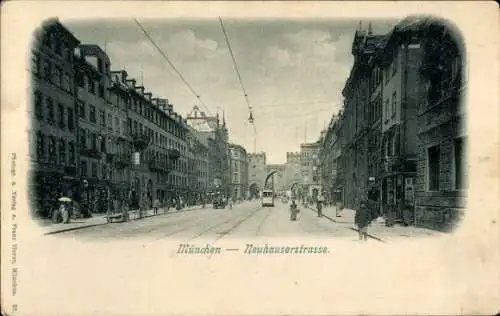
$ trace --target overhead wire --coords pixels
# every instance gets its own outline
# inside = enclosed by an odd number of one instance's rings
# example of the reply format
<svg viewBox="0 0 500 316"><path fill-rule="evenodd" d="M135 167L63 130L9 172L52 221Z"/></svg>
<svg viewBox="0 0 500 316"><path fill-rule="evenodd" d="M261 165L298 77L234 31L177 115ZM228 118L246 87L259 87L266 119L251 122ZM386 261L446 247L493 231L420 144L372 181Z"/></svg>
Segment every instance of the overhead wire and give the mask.
<svg viewBox="0 0 500 316"><path fill-rule="evenodd" d="M133 18L135 22L139 27L152 44L158 51L171 67L177 74L188 88L193 94L203 107L204 107L208 114L210 114L210 112L208 108L201 98L201 97L188 82L185 78L177 68L170 60L167 55L163 51L156 43L154 40L145 29L142 25L137 19Z"/></svg>
<svg viewBox="0 0 500 316"><path fill-rule="evenodd" d="M251 110L251 106L248 97L248 95L244 87L243 82L233 51L226 31L221 17L219 17L219 19L222 31L224 35L225 40L232 59L234 68L241 88L242 89L245 100L249 109L250 110Z"/></svg>
<svg viewBox="0 0 500 316"><path fill-rule="evenodd" d="M255 121L253 117L253 112L252 107L249 100L248 94L244 86L242 77L237 64L232 47L221 17L219 15L219 20L222 32L232 60L234 69L236 73L242 92L248 108L249 114L249 122L253 125L254 135L254 152L256 152L256 148L257 132Z"/></svg>

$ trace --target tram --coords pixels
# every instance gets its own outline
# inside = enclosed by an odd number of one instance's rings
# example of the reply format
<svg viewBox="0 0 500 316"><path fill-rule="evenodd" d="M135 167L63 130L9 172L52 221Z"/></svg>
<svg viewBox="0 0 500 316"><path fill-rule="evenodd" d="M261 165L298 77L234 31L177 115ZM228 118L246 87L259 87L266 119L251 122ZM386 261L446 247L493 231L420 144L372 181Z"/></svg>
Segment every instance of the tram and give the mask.
<svg viewBox="0 0 500 316"><path fill-rule="evenodd" d="M262 206L269 206L274 207L274 194L273 190L263 190L262 193Z"/></svg>

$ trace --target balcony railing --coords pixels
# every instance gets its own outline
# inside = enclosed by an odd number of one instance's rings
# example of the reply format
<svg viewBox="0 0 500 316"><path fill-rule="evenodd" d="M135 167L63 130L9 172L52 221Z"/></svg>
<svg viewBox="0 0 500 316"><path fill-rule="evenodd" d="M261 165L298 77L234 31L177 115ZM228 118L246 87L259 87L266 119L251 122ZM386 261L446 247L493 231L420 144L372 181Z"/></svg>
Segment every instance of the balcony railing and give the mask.
<svg viewBox="0 0 500 316"><path fill-rule="evenodd" d="M150 145L151 139L149 135L144 133L136 133L131 135L132 137L132 141L135 149L139 151L141 151L145 149Z"/></svg>
<svg viewBox="0 0 500 316"><path fill-rule="evenodd" d="M131 165L131 155L127 153L117 153L113 158L115 166L119 169L122 169L130 165Z"/></svg>
<svg viewBox="0 0 500 316"><path fill-rule="evenodd" d="M104 153L100 152L97 148L80 148L80 154L84 156L97 159L101 159L103 154Z"/></svg>
<svg viewBox="0 0 500 316"><path fill-rule="evenodd" d="M169 159L176 160L179 158L180 158L180 151L176 149L168 149L167 152Z"/></svg>
<svg viewBox="0 0 500 316"><path fill-rule="evenodd" d="M166 171L168 170L166 162L154 159L151 159L148 164L150 170L153 171Z"/></svg>

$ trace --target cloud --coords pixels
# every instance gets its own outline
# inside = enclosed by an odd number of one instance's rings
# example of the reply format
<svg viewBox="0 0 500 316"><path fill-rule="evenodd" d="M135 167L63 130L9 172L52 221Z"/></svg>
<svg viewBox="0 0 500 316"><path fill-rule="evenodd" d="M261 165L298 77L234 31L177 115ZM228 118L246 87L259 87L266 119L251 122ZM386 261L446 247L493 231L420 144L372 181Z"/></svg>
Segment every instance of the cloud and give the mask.
<svg viewBox="0 0 500 316"><path fill-rule="evenodd" d="M337 106L342 100L341 92L352 65L351 47L353 32L346 32L347 28L337 28L329 24L324 27L298 22L292 27L278 24L256 22L250 26L227 22L226 26L241 75L251 104L254 108L258 134L257 149L266 150L272 163L284 160L286 151L297 150L297 144L302 141L307 121L307 132L310 142L318 136L325 120L338 110ZM231 139L245 147L249 151L253 151L253 128L248 123L247 105L232 63L231 57L218 23L204 25L188 22L176 24L147 22L145 27L149 34L164 51L183 76L201 97L212 113L225 111ZM111 23L101 28L96 24L78 25L73 28L76 36L88 43L102 44L108 39L107 51L112 63L112 69L126 69L130 76L139 80L142 71L146 89L157 96L168 98L174 105L176 111L187 114L197 100L177 74L136 26L130 22L120 24L121 30ZM288 107L264 108L269 104L292 104ZM316 115L300 115L314 111Z"/></svg>

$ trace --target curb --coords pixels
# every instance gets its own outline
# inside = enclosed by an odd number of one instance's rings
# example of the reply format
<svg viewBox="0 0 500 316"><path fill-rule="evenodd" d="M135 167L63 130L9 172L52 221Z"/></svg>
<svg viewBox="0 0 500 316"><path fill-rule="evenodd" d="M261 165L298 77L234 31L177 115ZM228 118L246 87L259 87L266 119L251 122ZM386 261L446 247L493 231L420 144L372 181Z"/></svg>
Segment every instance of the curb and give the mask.
<svg viewBox="0 0 500 316"><path fill-rule="evenodd" d="M44 233L44 235L50 235L60 233L77 230L96 226L106 225L109 223L101 223L97 224L92 224L80 226L69 228L59 230L50 232Z"/></svg>
<svg viewBox="0 0 500 316"><path fill-rule="evenodd" d="M382 238L377 236L370 233L367 233L368 237L369 237L378 241L386 243L386 240L382 239ZM328 216L323 214L322 217L324 217L331 221L335 223L339 223L337 221ZM359 229L353 227L348 228L354 231L359 232ZM308 206L305 207L315 212L317 212L316 210Z"/></svg>
<svg viewBox="0 0 500 316"><path fill-rule="evenodd" d="M45 233L42 235L50 235L72 231L87 228L110 224L106 222L102 223L85 225L58 230ZM169 214L168 212L165 214L156 214L158 215L153 214L141 217L142 218L136 218L132 220L135 220L133 221L147 218L161 215L165 215ZM201 209L203 208L193 208L195 209L178 210L180 211L173 212L171 213L175 213L186 212Z"/></svg>

